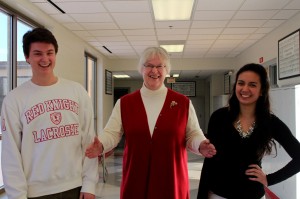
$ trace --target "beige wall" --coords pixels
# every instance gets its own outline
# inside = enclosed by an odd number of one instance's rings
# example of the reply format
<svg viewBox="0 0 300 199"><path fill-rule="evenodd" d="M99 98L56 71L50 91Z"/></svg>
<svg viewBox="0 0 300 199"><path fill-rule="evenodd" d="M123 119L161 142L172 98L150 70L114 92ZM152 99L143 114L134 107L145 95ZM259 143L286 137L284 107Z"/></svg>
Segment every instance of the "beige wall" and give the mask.
<svg viewBox="0 0 300 199"><path fill-rule="evenodd" d="M256 44L251 47L237 57L236 62L237 69L243 65L250 62L258 62L259 58L263 57L265 62L278 57L278 40L279 40L300 28L300 14L298 14L283 24L260 41ZM295 85L300 83L300 77L294 77L296 78L291 78L283 80L279 80L278 83L280 87L286 86L289 85Z"/></svg>
<svg viewBox="0 0 300 199"><path fill-rule="evenodd" d="M103 75L107 61L105 57L95 49L76 35L72 33L67 29L59 24L31 3L26 0L0 0L4 3L21 13L36 21L47 28L52 31L58 41L59 49L58 51L55 72L58 76L78 82L84 86L85 86L85 67L84 52L88 52L97 58L98 82L98 108L97 112L98 118L98 130L102 128L103 124L107 121L111 111L113 105L111 102L112 96L103 94L104 86L104 80Z"/></svg>

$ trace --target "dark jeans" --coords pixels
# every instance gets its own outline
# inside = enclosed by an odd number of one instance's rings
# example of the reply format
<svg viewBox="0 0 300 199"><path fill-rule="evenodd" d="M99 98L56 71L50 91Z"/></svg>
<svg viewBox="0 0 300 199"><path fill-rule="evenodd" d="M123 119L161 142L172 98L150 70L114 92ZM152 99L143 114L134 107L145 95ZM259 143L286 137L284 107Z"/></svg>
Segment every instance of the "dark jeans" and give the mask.
<svg viewBox="0 0 300 199"><path fill-rule="evenodd" d="M80 195L80 193L81 187L79 187L69 190L59 193L48 195L38 197L28 198L29 199L79 199Z"/></svg>

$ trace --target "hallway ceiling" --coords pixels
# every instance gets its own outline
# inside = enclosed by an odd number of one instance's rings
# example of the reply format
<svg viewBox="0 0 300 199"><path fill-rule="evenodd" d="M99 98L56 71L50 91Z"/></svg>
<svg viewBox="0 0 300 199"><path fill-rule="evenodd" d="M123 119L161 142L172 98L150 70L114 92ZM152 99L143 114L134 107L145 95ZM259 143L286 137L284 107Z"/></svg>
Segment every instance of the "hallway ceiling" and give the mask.
<svg viewBox="0 0 300 199"><path fill-rule="evenodd" d="M151 0L51 0L66 13L62 13L46 0L29 0L43 11L97 49L105 56L110 59L137 59L143 50L149 46L157 46L162 43L175 43L179 41L183 42L185 46L182 53L171 53L171 57L180 58L232 58L238 55L246 49L267 35L287 20L299 12L300 8L300 0L195 0L191 20L185 21L155 21L152 8Z"/></svg>
<svg viewBox="0 0 300 199"><path fill-rule="evenodd" d="M46 0L29 0L34 4L67 28L89 43L109 58L123 59L132 58L138 58L145 47L152 46L157 46L163 42L170 42L183 41L185 45L183 53L176 53L172 54L173 57L186 58L223 57L234 57L253 44L265 36L294 15L300 10L300 0L196 0L194 6L191 20L187 21L155 21L150 0L133 0L129 1L123 0L51 0L66 13L65 15L58 10ZM113 53L109 53L103 46L110 50Z"/></svg>

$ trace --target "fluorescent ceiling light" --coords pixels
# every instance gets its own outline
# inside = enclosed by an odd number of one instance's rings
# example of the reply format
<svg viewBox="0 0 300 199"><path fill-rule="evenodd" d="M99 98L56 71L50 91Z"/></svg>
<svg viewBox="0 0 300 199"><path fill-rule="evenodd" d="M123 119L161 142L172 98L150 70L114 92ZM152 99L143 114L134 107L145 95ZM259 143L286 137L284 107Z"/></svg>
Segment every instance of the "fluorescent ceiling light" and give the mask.
<svg viewBox="0 0 300 199"><path fill-rule="evenodd" d="M177 52L182 52L184 47L184 45L182 44L178 45L161 45L159 46L163 48L168 52L174 52L172 53Z"/></svg>
<svg viewBox="0 0 300 199"><path fill-rule="evenodd" d="M159 21L168 20L190 20L194 2L194 0L152 0L152 5L153 7L155 20Z"/></svg>
<svg viewBox="0 0 300 199"><path fill-rule="evenodd" d="M126 75L112 75L116 78L130 78L130 76Z"/></svg>
<svg viewBox="0 0 300 199"><path fill-rule="evenodd" d="M173 74L172 77L179 77L179 74Z"/></svg>

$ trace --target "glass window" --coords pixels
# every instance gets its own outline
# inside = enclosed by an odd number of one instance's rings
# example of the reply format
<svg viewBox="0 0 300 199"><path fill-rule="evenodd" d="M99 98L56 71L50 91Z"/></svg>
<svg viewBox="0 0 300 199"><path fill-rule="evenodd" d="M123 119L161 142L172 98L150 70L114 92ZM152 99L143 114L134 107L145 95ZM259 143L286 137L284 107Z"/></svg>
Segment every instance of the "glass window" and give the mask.
<svg viewBox="0 0 300 199"><path fill-rule="evenodd" d="M9 50L11 41L10 40L10 16L0 10L0 39L1 37L0 44L0 106L2 106L2 103L4 98L8 92L9 90L9 82L11 81L10 70L11 61L10 59L11 55ZM3 188L3 181L1 163L1 155L0 158L0 186L2 190ZM1 128L0 129L0 155L1 153L1 147L2 141L1 133L2 135Z"/></svg>
<svg viewBox="0 0 300 199"><path fill-rule="evenodd" d="M96 67L97 59L87 53L85 53L86 67L86 88L88 93L92 100L94 111L94 117L95 129L97 129L97 117L96 104L97 100L96 83Z"/></svg>
<svg viewBox="0 0 300 199"><path fill-rule="evenodd" d="M33 27L19 20L17 22L17 86L21 85L23 83L31 78L32 74L31 68L29 64L27 63L23 53L22 40L23 36L27 31L32 30Z"/></svg>
<svg viewBox="0 0 300 199"><path fill-rule="evenodd" d="M31 78L32 74L30 65L26 62L23 54L22 43L22 38L25 32L32 29L34 26L28 24L30 23L25 23L25 20L21 20L22 17L6 8L0 7L0 45L0 110L1 112L2 103L4 98L10 90L21 84ZM1 163L1 153L2 133L0 127L0 193L3 192L3 183Z"/></svg>
<svg viewBox="0 0 300 199"><path fill-rule="evenodd" d="M12 80L10 67L12 62L11 59L11 51L8 49L11 49L10 24L10 16L0 10L0 30L1 28L0 35L0 39L1 37L0 44L0 106L2 106L2 103L4 98L10 89L10 85L9 84Z"/></svg>

